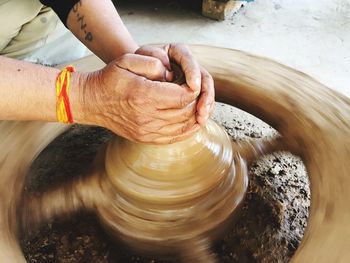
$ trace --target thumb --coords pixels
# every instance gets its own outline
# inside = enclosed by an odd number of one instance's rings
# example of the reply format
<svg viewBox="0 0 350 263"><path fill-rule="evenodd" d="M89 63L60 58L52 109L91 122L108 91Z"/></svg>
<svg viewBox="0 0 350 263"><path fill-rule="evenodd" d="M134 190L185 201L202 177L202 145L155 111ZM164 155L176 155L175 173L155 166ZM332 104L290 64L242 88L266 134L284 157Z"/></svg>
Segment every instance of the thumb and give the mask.
<svg viewBox="0 0 350 263"><path fill-rule="evenodd" d="M158 58L168 70L171 70L170 61L167 51L163 48L158 47L154 46L142 46L142 47L138 49L135 53L136 54Z"/></svg>
<svg viewBox="0 0 350 263"><path fill-rule="evenodd" d="M119 58L116 62L117 66L133 73L144 77L150 80L159 81L166 81L170 78L172 73L170 73L159 59L152 57L135 54L126 54Z"/></svg>

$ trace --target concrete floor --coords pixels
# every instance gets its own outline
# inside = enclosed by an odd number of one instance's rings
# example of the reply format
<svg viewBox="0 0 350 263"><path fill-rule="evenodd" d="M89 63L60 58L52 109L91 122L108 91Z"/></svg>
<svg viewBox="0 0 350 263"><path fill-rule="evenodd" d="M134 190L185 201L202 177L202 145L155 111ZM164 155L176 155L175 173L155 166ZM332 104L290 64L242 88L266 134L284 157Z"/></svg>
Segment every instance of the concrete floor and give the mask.
<svg viewBox="0 0 350 263"><path fill-rule="evenodd" d="M137 3L121 3L117 6L120 13L127 26L139 44L154 43L181 42L195 44L203 44L238 49L263 56L269 57L273 59L309 74L328 86L350 97L350 79L349 75L350 63L350 0L292 0L258 0L248 4L237 14L232 19L222 22L218 22L202 17L199 12L183 9L173 1L165 1L161 4L147 4L141 1Z"/></svg>

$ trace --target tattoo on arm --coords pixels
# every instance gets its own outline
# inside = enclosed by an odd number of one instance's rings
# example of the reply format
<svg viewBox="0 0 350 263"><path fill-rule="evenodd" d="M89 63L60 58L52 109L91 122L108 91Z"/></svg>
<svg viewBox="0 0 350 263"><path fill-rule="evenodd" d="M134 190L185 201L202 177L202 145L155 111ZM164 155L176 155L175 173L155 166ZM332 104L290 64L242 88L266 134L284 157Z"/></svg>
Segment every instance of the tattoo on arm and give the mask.
<svg viewBox="0 0 350 263"><path fill-rule="evenodd" d="M79 12L80 8L82 5L82 0L81 0L74 5L72 10L73 12L76 16L76 22L80 24L80 29L85 35L85 40L88 41L92 42L93 40L93 36L91 32L87 30L87 26L88 27L85 21L85 15Z"/></svg>

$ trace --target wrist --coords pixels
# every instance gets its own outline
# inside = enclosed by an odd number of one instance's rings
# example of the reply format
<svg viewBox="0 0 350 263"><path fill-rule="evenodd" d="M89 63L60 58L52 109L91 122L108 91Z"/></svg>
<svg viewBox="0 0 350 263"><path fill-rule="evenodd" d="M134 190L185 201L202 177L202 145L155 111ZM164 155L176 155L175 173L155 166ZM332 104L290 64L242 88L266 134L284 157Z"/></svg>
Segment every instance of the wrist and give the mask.
<svg viewBox="0 0 350 263"><path fill-rule="evenodd" d="M108 59L103 59L106 64L108 64L114 60L126 54L134 54L140 47L135 41L131 41L133 42L130 42L126 45L124 47L120 47L119 50L113 49L109 49L107 54L106 57Z"/></svg>
<svg viewBox="0 0 350 263"><path fill-rule="evenodd" d="M73 117L73 122L76 123L82 123L80 124L86 123L86 116L84 104L85 104L84 95L86 87L87 81L87 73L74 72L71 76L71 87L69 96L70 104L71 109Z"/></svg>
<svg viewBox="0 0 350 263"><path fill-rule="evenodd" d="M71 106L73 117L74 124L75 123L93 125L100 125L100 123L97 116L99 116L101 112L98 110L100 109L99 104L100 99L97 92L101 87L100 75L100 71L96 71L94 72L86 73L76 72L72 74L71 83L72 87L71 90L72 92L70 96Z"/></svg>

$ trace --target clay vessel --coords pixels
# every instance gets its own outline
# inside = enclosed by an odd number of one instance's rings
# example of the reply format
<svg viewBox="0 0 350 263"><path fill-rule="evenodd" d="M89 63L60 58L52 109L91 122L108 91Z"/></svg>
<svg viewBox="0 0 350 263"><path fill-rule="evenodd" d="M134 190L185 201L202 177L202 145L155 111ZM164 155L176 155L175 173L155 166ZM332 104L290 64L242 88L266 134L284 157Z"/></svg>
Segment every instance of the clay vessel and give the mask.
<svg viewBox="0 0 350 263"><path fill-rule="evenodd" d="M105 174L101 176L105 185L104 192L108 201L101 204L96 208L104 226L108 227L110 233L114 233L125 241L132 247L154 254L176 253L188 246L189 241L194 243L201 239L210 242L222 231L242 200L246 191L248 181L246 164L240 157L238 152L233 151L231 141L224 129L213 121L209 121L207 125L192 137L184 141L168 145L159 146L134 143L118 137L110 142L105 153Z"/></svg>

